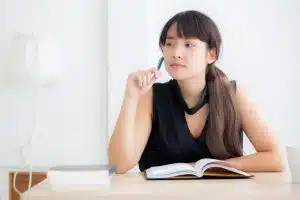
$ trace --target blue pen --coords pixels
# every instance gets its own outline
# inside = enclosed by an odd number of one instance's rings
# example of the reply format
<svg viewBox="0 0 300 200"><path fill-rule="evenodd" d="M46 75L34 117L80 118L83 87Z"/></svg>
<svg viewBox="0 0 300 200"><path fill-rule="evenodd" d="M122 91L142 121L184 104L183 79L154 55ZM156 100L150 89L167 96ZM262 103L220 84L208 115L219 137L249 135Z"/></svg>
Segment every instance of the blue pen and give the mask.
<svg viewBox="0 0 300 200"><path fill-rule="evenodd" d="M157 67L157 70L160 70L161 67L164 59L162 56L159 60Z"/></svg>

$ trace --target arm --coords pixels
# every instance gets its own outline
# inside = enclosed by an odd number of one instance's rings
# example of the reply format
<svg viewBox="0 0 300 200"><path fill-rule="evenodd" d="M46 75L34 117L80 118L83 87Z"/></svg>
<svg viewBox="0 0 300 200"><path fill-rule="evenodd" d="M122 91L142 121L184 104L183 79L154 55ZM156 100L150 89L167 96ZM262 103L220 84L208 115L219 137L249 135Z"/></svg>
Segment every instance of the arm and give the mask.
<svg viewBox="0 0 300 200"><path fill-rule="evenodd" d="M129 95L125 95L119 116L112 136L109 143L108 151L109 163L116 164L117 169L117 173L124 173L135 166L137 164L144 149L150 134L152 121L152 89L144 95L139 99L130 97Z"/></svg>
<svg viewBox="0 0 300 200"><path fill-rule="evenodd" d="M248 99L243 90L239 87L237 87L237 102L238 108L240 112L242 123L242 127L245 133L254 147L257 153L236 158L228 159L232 166L245 171L259 172L263 172L274 171L274 172L283 170L283 161L282 161L278 145L277 140L272 129L264 120L262 116L259 112L257 107L252 103Z"/></svg>

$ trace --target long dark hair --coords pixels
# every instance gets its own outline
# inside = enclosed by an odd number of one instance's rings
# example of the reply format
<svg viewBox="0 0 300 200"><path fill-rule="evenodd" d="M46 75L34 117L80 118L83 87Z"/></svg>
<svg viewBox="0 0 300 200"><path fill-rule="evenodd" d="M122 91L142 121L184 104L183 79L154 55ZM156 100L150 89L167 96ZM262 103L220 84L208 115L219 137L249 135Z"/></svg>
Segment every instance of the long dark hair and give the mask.
<svg viewBox="0 0 300 200"><path fill-rule="evenodd" d="M209 113L207 135L207 143L211 153L215 158L222 159L239 156L242 156L241 127L241 121L238 112L235 95L235 87L228 79L225 73L217 67L216 67L215 62L208 65L206 69L206 74L205 78L209 94ZM221 35L215 22L206 15L198 11L192 10L181 12L172 17L165 25L162 30L159 40L159 46L162 48L165 44L168 30L172 24L177 23L177 33L179 37L195 37L206 43L208 50L215 50L216 54L216 61L219 57L222 40Z"/></svg>

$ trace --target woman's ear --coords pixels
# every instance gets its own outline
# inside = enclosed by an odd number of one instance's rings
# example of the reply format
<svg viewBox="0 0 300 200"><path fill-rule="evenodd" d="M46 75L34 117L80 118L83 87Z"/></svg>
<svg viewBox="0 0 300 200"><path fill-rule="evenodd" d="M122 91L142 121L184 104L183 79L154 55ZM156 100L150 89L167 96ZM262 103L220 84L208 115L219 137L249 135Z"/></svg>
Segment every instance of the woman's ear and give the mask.
<svg viewBox="0 0 300 200"><path fill-rule="evenodd" d="M216 60L216 49L215 48L213 49L208 51L207 56L207 60L208 64L211 64L215 62Z"/></svg>

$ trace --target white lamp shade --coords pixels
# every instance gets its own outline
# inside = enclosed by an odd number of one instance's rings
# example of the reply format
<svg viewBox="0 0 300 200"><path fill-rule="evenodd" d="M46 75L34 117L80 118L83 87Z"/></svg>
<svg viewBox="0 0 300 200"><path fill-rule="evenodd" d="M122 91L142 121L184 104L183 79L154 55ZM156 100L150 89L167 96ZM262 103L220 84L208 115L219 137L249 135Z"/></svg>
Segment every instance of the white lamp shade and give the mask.
<svg viewBox="0 0 300 200"><path fill-rule="evenodd" d="M34 83L39 84L43 86L46 85L48 86L55 83L58 79L61 74L60 54L60 50L58 41L53 38L50 34L41 36L29 35L21 34L17 34L13 41L12 52L11 58L8 67L9 76L9 80L15 84L19 84Z"/></svg>

